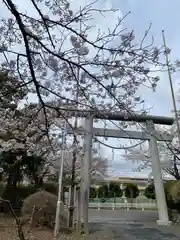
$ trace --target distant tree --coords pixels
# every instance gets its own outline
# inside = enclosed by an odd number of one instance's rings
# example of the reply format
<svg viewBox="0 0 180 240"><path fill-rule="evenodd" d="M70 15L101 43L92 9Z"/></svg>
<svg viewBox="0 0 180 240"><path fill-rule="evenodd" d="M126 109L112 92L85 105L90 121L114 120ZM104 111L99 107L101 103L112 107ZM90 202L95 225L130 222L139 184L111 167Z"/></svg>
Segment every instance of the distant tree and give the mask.
<svg viewBox="0 0 180 240"><path fill-rule="evenodd" d="M128 184L125 189L125 197L128 198L132 198L130 199L137 198L139 195L139 190L137 186L138 185L132 184Z"/></svg>
<svg viewBox="0 0 180 240"><path fill-rule="evenodd" d="M156 199L155 188L154 184L152 183L153 184L149 184L146 188L144 194L146 197L146 198L151 199Z"/></svg>
<svg viewBox="0 0 180 240"><path fill-rule="evenodd" d="M27 156L25 151L20 151L20 150L16 152L8 151L7 152L3 151L0 155L0 165L3 170L3 174L4 174L6 179L7 185L16 187L17 183L18 183L23 180L23 175L26 175L31 182L33 184L37 187L41 187L43 183L43 179L48 172L49 168L46 163L44 159L44 158L35 155L29 156Z"/></svg>
<svg viewBox="0 0 180 240"><path fill-rule="evenodd" d="M0 165L3 170L4 176L5 174L6 181L8 186L12 186L16 188L17 184L17 183L21 181L23 177L21 172L22 168L21 157L19 160L19 155L21 156L22 153L13 153L10 151L6 151L8 152L3 151L0 155Z"/></svg>
<svg viewBox="0 0 180 240"><path fill-rule="evenodd" d="M43 184L43 180L46 175L47 175L49 171L49 167L47 165L46 167L46 162L44 158L40 156L33 155L31 156L26 156L26 158L24 158L24 166L23 168L24 172L27 176L31 182L33 184L37 187L41 187Z"/></svg>
<svg viewBox="0 0 180 240"><path fill-rule="evenodd" d="M93 187L91 187L90 190L90 198L96 198L97 194L97 192L95 188Z"/></svg>
<svg viewBox="0 0 180 240"><path fill-rule="evenodd" d="M109 190L107 185L102 185L104 186L99 187L98 192L98 197L101 198L107 198L108 196L108 194Z"/></svg>
<svg viewBox="0 0 180 240"><path fill-rule="evenodd" d="M111 183L109 186L109 196L112 197L122 197L123 193L123 192L118 184Z"/></svg>

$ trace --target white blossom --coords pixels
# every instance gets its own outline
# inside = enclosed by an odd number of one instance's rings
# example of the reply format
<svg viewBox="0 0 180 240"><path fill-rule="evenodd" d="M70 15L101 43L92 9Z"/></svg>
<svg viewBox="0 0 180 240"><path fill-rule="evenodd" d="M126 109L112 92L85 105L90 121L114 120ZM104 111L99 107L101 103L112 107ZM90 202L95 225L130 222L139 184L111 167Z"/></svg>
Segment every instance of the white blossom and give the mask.
<svg viewBox="0 0 180 240"><path fill-rule="evenodd" d="M121 70L116 70L112 72L111 75L113 77L118 78L124 75L124 72Z"/></svg>
<svg viewBox="0 0 180 240"><path fill-rule="evenodd" d="M78 38L76 36L72 35L71 34L70 41L71 39L71 43L79 41L78 40Z"/></svg>
<svg viewBox="0 0 180 240"><path fill-rule="evenodd" d="M88 55L89 51L88 47L84 46L81 46L78 50L78 54L83 56Z"/></svg>
<svg viewBox="0 0 180 240"><path fill-rule="evenodd" d="M72 44L75 49L79 49L81 47L81 43L79 42L74 42L76 41L72 42Z"/></svg>

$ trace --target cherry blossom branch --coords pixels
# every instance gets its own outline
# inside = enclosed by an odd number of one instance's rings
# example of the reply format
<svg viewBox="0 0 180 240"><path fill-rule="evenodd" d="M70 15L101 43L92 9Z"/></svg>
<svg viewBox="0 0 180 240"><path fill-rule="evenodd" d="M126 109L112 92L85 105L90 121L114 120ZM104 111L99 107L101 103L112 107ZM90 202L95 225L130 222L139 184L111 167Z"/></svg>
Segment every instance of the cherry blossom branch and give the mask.
<svg viewBox="0 0 180 240"><path fill-rule="evenodd" d="M45 19L41 11L38 7L34 0L31 0L31 1L33 4L35 8L39 14L43 22L49 37L51 43L54 49L55 49L55 46L51 37L51 35L49 31L49 29L46 22L47 22L47 19Z"/></svg>

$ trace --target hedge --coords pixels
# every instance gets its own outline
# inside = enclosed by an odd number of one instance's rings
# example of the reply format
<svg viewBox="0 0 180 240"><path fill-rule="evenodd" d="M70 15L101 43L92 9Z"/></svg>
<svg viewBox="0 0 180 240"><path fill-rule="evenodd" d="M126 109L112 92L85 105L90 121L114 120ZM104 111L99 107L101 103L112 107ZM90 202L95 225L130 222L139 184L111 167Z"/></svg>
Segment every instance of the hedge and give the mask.
<svg viewBox="0 0 180 240"><path fill-rule="evenodd" d="M17 214L18 214L19 216L23 201L23 200L29 196L37 191L35 187L31 185L27 186L22 185L18 185L16 188L13 186L5 186L4 192L3 193L1 197L6 200L8 200L11 204L12 207L16 213ZM4 202L1 202L0 207L0 211L4 213L9 213L11 212L9 206L10 205Z"/></svg>
<svg viewBox="0 0 180 240"><path fill-rule="evenodd" d="M51 193L57 196L58 194L58 183L52 181L48 181L48 182L43 183L43 187L42 188L46 191Z"/></svg>
<svg viewBox="0 0 180 240"><path fill-rule="evenodd" d="M5 184L0 184L0 196L5 199L10 201L10 202L12 206L15 211L20 212L24 199L36 192L39 190L33 185L30 185L32 184L26 186L22 184L17 185L16 189L12 186L7 187ZM48 182L44 183L42 188L46 191L56 195L58 194L58 184L53 182ZM0 205L0 212L2 212L6 213L10 211L8 204L2 203Z"/></svg>
<svg viewBox="0 0 180 240"><path fill-rule="evenodd" d="M167 199L170 200L172 199L171 190L173 186L177 181L178 180L169 180L165 182L164 185L165 194Z"/></svg>

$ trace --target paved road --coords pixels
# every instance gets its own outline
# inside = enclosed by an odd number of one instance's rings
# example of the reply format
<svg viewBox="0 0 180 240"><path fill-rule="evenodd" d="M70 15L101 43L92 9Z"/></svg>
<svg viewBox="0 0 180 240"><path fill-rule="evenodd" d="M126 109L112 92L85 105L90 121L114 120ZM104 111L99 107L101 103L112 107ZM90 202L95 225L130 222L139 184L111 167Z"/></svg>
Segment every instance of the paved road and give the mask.
<svg viewBox="0 0 180 240"><path fill-rule="evenodd" d="M156 211L148 211L132 210L128 211L123 209L121 210L97 210L89 209L89 219L90 227L92 232L102 232L104 229L110 231L113 236L109 240L180 240L180 226L175 225L169 226L157 226L156 221L158 219L158 215Z"/></svg>
<svg viewBox="0 0 180 240"><path fill-rule="evenodd" d="M158 220L158 215L156 211L149 211L131 210L130 211L124 210L113 210L115 211L107 210L94 210L90 209L89 212L89 222L101 222L105 223L114 222L118 223L123 222L146 222L156 222L157 218Z"/></svg>
<svg viewBox="0 0 180 240"><path fill-rule="evenodd" d="M89 210L89 220L91 227L92 231L99 231L102 229L108 229L112 232L113 238L112 240L157 240L180 240L180 231L179 227L175 226L165 227L161 226L157 226L156 221L158 219L157 212L153 211L144 211L144 212L136 210L132 210L128 211L124 210L113 211L105 210Z"/></svg>

